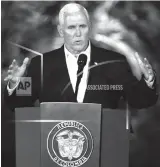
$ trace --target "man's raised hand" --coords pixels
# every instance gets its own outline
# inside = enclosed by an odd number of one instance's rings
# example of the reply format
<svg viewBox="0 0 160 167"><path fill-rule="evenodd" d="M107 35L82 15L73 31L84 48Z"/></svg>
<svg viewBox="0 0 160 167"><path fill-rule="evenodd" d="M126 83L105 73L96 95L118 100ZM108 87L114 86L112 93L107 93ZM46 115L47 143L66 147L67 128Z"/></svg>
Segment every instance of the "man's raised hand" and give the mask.
<svg viewBox="0 0 160 167"><path fill-rule="evenodd" d="M16 84L20 78L21 77L23 77L26 70L26 68L29 62L29 58L27 58L29 57L25 58L22 65L20 66L18 66L17 61L14 59L12 63L9 67L7 74L8 74L7 77L5 77L4 81L9 81L10 87L11 88L13 88Z"/></svg>
<svg viewBox="0 0 160 167"><path fill-rule="evenodd" d="M150 64L147 59L148 58L141 59L138 53L136 51L135 56L136 58L139 66L141 70L141 72L144 76L147 81L153 81L154 77L154 72L151 65Z"/></svg>

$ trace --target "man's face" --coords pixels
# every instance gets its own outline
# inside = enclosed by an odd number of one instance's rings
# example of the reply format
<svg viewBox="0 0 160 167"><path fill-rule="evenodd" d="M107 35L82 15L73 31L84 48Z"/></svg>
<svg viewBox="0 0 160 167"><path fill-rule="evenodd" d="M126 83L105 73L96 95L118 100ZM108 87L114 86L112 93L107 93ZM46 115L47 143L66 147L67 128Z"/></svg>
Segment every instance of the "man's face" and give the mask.
<svg viewBox="0 0 160 167"><path fill-rule="evenodd" d="M89 36L89 23L87 18L85 14L81 11L71 14L66 14L65 18L64 19L64 24L60 26L62 28L60 28L61 30L59 31L61 36L64 38L64 42L67 48L70 52L75 54L79 53L87 48L88 44Z"/></svg>

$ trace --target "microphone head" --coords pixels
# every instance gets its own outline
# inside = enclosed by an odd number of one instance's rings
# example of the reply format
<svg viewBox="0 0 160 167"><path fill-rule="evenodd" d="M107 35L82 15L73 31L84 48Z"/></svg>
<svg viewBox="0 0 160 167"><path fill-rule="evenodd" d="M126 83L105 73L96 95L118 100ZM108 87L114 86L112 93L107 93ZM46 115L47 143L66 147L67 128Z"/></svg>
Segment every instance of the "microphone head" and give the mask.
<svg viewBox="0 0 160 167"><path fill-rule="evenodd" d="M77 62L78 66L83 67L86 65L87 60L87 56L84 54L80 54Z"/></svg>

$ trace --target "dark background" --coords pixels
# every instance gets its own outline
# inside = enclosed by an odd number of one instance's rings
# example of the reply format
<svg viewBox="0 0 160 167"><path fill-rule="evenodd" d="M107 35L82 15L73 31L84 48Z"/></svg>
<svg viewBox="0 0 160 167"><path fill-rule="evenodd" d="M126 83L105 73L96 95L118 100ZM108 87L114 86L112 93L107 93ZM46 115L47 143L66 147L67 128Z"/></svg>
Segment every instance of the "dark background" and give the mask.
<svg viewBox="0 0 160 167"><path fill-rule="evenodd" d="M31 57L36 55L24 50L23 50L8 43L7 40L14 42L42 53L58 48L62 45L63 41L58 35L56 27L58 20L57 16L60 9L66 2L61 1L57 2L48 1L21 1L23 2L15 1L2 1L1 4L1 51L2 59L1 57L2 66L1 64L2 84L2 110L1 114L2 122L2 167L10 166L14 167L15 162L14 133L14 123L10 122L14 119L14 113L9 111L3 100L3 91L6 84L3 80L6 75L8 68L14 57L20 64L26 56ZM124 54L130 62L133 68L133 72L137 73L133 54L129 51L137 51L141 57L147 57L150 61L157 73L157 81L159 84L160 74L160 2L141 1L118 1L114 2L92 1L77 2L81 4L88 10L92 24L92 32L91 37L93 42L101 47L115 50ZM160 167L160 112L160 101L158 100L157 104L149 109L137 110L130 109L131 113L133 132L130 136L130 167ZM121 42L126 47L118 47ZM108 41L114 40L119 42L111 43Z"/></svg>

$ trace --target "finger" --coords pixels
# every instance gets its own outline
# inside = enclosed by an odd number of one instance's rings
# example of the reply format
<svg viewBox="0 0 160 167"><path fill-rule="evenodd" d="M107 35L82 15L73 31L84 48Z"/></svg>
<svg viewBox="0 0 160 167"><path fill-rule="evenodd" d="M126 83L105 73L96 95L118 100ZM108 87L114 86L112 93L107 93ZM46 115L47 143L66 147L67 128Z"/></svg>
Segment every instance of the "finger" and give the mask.
<svg viewBox="0 0 160 167"><path fill-rule="evenodd" d="M152 66L150 65L145 65L145 66L148 70L152 70Z"/></svg>
<svg viewBox="0 0 160 167"><path fill-rule="evenodd" d="M141 59L138 53L136 51L135 56L135 57L137 61L140 66L144 66L144 64Z"/></svg>
<svg viewBox="0 0 160 167"><path fill-rule="evenodd" d="M12 74L13 70L8 70L8 73L9 75Z"/></svg>
<svg viewBox="0 0 160 167"><path fill-rule="evenodd" d="M13 72L17 71L19 67L18 66L17 64L16 66L10 65L8 70L12 70Z"/></svg>
<svg viewBox="0 0 160 167"><path fill-rule="evenodd" d="M18 68L18 66L15 67L11 69L10 67L9 70L6 72L10 75L11 75L17 72Z"/></svg>
<svg viewBox="0 0 160 167"><path fill-rule="evenodd" d="M148 72L150 75L153 75L154 73L152 69L149 69Z"/></svg>
<svg viewBox="0 0 160 167"><path fill-rule="evenodd" d="M148 60L146 59L148 58L144 58L144 63L146 66L147 67L151 67L151 66Z"/></svg>
<svg viewBox="0 0 160 167"><path fill-rule="evenodd" d="M13 76L9 75L3 79L5 80L3 81L8 81L12 79L12 77Z"/></svg>
<svg viewBox="0 0 160 167"><path fill-rule="evenodd" d="M4 78L4 81L8 81L9 79L8 75L7 77Z"/></svg>
<svg viewBox="0 0 160 167"><path fill-rule="evenodd" d="M144 58L144 61L146 68L151 69L152 69L152 67L148 60L146 59L148 58Z"/></svg>
<svg viewBox="0 0 160 167"><path fill-rule="evenodd" d="M11 64L9 67L9 70L15 69L19 66Z"/></svg>
<svg viewBox="0 0 160 167"><path fill-rule="evenodd" d="M11 65L16 66L17 65L17 61L15 59L13 60Z"/></svg>
<svg viewBox="0 0 160 167"><path fill-rule="evenodd" d="M12 63L9 67L10 71L13 67L13 66Z"/></svg>
<svg viewBox="0 0 160 167"><path fill-rule="evenodd" d="M29 62L29 58L27 57L26 57L23 62L22 66L20 67L26 68L26 67Z"/></svg>
<svg viewBox="0 0 160 167"><path fill-rule="evenodd" d="M145 64L149 64L149 60L148 62L147 58L144 58L144 60Z"/></svg>

